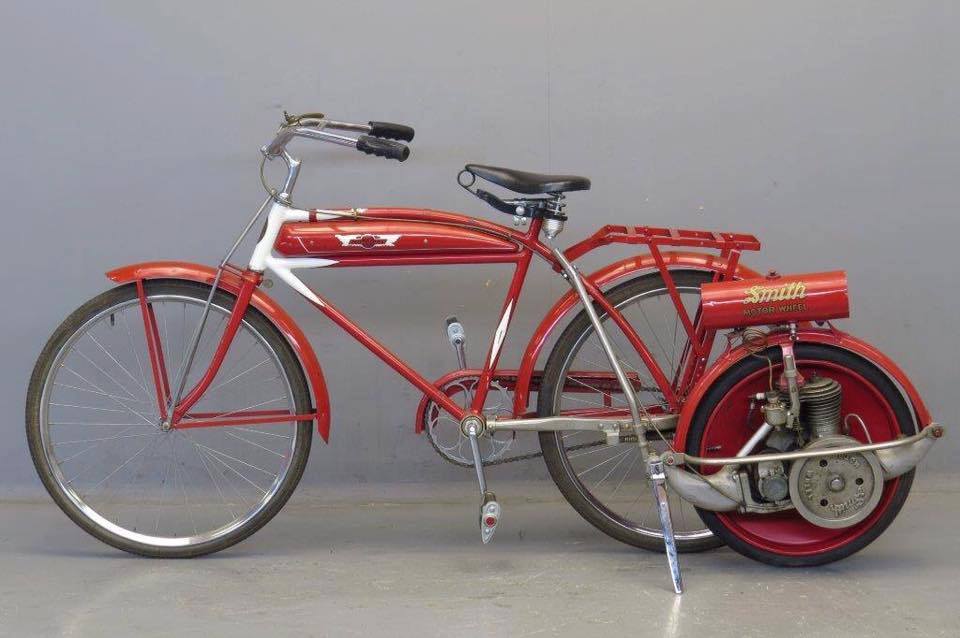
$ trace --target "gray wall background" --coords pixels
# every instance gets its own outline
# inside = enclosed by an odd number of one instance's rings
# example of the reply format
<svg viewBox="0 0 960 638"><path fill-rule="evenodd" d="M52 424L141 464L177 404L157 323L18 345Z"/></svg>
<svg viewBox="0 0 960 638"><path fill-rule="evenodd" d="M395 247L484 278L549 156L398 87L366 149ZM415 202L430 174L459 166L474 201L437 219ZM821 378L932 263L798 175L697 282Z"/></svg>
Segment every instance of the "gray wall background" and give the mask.
<svg viewBox="0 0 960 638"><path fill-rule="evenodd" d="M764 242L764 252L746 262L758 269L807 270L846 267L852 284L853 319L845 325L891 354L913 376L934 414L950 425L958 413L956 238L958 223L958 8L954 2L485 2L334 2L290 0L283 3L189 2L5 2L0 9L0 74L2 78L0 182L5 199L2 335L0 481L7 488L37 486L25 444L21 414L29 372L44 341L68 312L109 285L102 272L128 262L164 258L214 262L263 196L257 178L258 149L278 123L280 111L322 110L343 119L410 122L418 130L411 160L401 165L324 145L300 143L305 166L297 198L302 205L411 205L462 211L509 222L456 187L455 173L467 161L498 163L532 170L581 172L593 178L593 191L570 196L571 222L563 238L570 243L604 222L645 223L755 232ZM286 290L272 290L304 324L325 367L333 402L333 446L316 445L306 482L471 480L471 474L445 464L411 430L417 396L413 389ZM450 312L465 320L477 359L493 326L509 277L509 267L314 272L308 280L425 372L437 376L454 366L441 323ZM507 345L505 364L515 365L524 341L564 284L539 267L534 273ZM960 437L952 436L932 454L927 468L952 472ZM540 463L497 469L493 478L545 477ZM612 251L588 261L594 266L624 253Z"/></svg>

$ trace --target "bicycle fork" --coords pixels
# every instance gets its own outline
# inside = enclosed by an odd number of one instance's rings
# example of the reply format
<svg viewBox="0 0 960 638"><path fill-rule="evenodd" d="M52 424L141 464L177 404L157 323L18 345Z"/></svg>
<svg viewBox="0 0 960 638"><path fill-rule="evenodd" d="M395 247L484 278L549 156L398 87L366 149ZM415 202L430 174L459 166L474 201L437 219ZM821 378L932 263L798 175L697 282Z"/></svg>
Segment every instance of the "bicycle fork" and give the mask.
<svg viewBox="0 0 960 638"><path fill-rule="evenodd" d="M641 407L638 402L632 386L620 363L619 359L588 294L579 273L560 250L551 244L551 251L563 270L562 276L566 279L579 297L625 396L637 435L641 456L646 466L647 475L651 483L664 538L664 544L675 594L682 594L683 585L669 507L665 487L666 480L663 468L663 460L655 453L651 452L646 438L647 428L640 415Z"/></svg>

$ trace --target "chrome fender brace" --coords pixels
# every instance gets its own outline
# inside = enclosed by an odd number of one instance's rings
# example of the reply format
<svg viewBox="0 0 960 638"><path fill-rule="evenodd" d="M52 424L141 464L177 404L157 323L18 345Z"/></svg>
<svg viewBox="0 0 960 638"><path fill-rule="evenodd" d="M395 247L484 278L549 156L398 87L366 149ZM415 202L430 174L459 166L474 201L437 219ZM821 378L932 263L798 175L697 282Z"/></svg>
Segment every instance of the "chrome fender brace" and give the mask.
<svg viewBox="0 0 960 638"><path fill-rule="evenodd" d="M555 246L551 244L551 253L563 269L562 274L577 294L597 335L599 341L621 387L628 405L640 452L653 490L664 538L665 551L675 593L680 595L683 591L683 585L665 486L666 479L663 462L657 454L651 452L646 437L647 423L641 416L640 407L633 389L589 296L579 273L562 252Z"/></svg>

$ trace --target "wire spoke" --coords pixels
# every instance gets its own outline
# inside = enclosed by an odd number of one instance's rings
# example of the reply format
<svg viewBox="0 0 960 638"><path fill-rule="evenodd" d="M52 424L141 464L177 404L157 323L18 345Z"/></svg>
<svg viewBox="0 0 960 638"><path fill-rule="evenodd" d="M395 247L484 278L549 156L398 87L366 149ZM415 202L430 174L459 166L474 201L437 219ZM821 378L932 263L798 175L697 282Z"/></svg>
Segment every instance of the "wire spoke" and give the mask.
<svg viewBox="0 0 960 638"><path fill-rule="evenodd" d="M208 389L207 392L212 392L235 381L240 378L258 368L263 365L269 363L269 359L265 359L257 364L240 373L229 379Z"/></svg>
<svg viewBox="0 0 960 638"><path fill-rule="evenodd" d="M292 439L294 435L289 435L277 434L277 433L258 430L238 426L234 426L234 429L252 433L259 434L266 436L270 436L282 438L287 439Z"/></svg>
<svg viewBox="0 0 960 638"><path fill-rule="evenodd" d="M199 443L196 444L202 448L218 456L222 456L263 473L274 479L278 478L278 474L271 474L269 471L247 462L225 453L226 452L219 451Z"/></svg>
<svg viewBox="0 0 960 638"><path fill-rule="evenodd" d="M624 452L626 453L620 455L620 460L610 469L606 475L593 485L594 489L599 489L601 484L614 473L619 466L625 461L627 457L631 452L634 452L638 450L628 450Z"/></svg>
<svg viewBox="0 0 960 638"><path fill-rule="evenodd" d="M78 391L85 392L107 397L119 402L120 401L131 401L135 403L151 403L137 399L133 399L125 397L122 397L101 391L89 389L62 383L56 382L52 385L56 387L61 387Z"/></svg>
<svg viewBox="0 0 960 638"><path fill-rule="evenodd" d="M102 485L145 450L151 444L149 442L141 448L136 453L121 464L119 466L91 488L90 489L91 492L95 490ZM155 433L154 438L157 437Z"/></svg>
<svg viewBox="0 0 960 638"><path fill-rule="evenodd" d="M137 398L126 387L114 378L114 377L104 370L78 348L74 347L73 351L77 353L82 358L85 360L99 372L106 377L115 385L119 388L131 398Z"/></svg>
<svg viewBox="0 0 960 638"><path fill-rule="evenodd" d="M124 325L131 351L133 352L137 363L141 379L141 384L145 389L147 386L146 376L144 370L139 354L139 348L134 346L132 334L127 317L125 309L119 314ZM150 393L147 391L147 399L150 400Z"/></svg>
<svg viewBox="0 0 960 638"><path fill-rule="evenodd" d="M129 434L120 434L108 437L104 437L91 439L86 439L67 441L62 441L53 443L53 446L71 445L84 443L99 442L124 438L130 438L148 436L152 434L148 432L149 433Z"/></svg>
<svg viewBox="0 0 960 638"><path fill-rule="evenodd" d="M271 454L272 454L281 458L285 458L285 455L281 454L262 445L247 439L227 430L226 429L225 434L239 440L266 451Z"/></svg>
<svg viewBox="0 0 960 638"><path fill-rule="evenodd" d="M49 403L50 406L71 408L92 410L96 411L113 412L123 413L125 411L119 409L88 406L72 404L65 404L54 402Z"/></svg>
<svg viewBox="0 0 960 638"><path fill-rule="evenodd" d="M62 368L73 374L101 393L109 398L113 397L107 393L90 381L64 364ZM113 399L117 404L129 412L137 416L152 427L154 424L145 416L119 400Z"/></svg>
<svg viewBox="0 0 960 638"><path fill-rule="evenodd" d="M149 397L149 394L145 386L142 386L139 381L135 378L119 360L115 357L93 336L92 332L87 333L88 338L92 340L102 352L122 370L144 393L145 397Z"/></svg>
<svg viewBox="0 0 960 638"><path fill-rule="evenodd" d="M640 457L639 451L634 457L630 465L627 469L624 475L614 489L610 497L613 498L619 490L627 478L630 474Z"/></svg>
<svg viewBox="0 0 960 638"><path fill-rule="evenodd" d="M618 454L612 456L604 460L588 469L581 472L577 473L578 478L583 476L594 470L599 468L616 459L624 456L632 450L626 450Z"/></svg>

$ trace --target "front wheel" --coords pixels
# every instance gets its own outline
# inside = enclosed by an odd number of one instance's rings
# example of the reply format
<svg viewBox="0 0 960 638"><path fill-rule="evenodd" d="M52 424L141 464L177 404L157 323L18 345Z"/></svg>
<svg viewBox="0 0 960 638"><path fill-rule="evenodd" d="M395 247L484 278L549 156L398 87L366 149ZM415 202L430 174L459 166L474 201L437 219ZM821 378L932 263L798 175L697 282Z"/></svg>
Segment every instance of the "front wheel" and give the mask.
<svg viewBox="0 0 960 638"><path fill-rule="evenodd" d="M79 526L103 542L132 553L158 557L190 557L219 551L244 539L268 522L286 502L302 475L311 445L310 421L186 429L162 429L137 287L128 284L105 292L79 308L56 330L38 359L29 386L26 409L26 431L32 458L41 480L56 503ZM295 353L270 321L256 309L249 308L216 378L186 418L234 415L303 414L312 411L308 387ZM154 314L168 375L175 377L211 288L192 282L162 280L145 283L149 311ZM192 387L207 368L236 299L220 290L215 295L186 388Z"/></svg>

